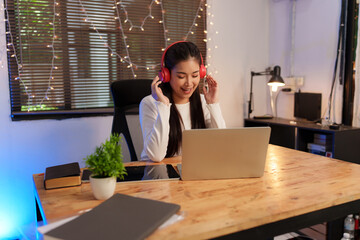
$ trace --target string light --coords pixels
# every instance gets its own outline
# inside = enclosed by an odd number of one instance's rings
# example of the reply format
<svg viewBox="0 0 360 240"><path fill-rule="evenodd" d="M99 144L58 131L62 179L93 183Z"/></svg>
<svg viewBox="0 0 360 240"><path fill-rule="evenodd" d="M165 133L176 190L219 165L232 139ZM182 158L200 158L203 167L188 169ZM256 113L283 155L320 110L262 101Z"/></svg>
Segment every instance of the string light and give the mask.
<svg viewBox="0 0 360 240"><path fill-rule="evenodd" d="M14 41L13 37L11 33L11 25L9 20L8 22L9 16L8 8L8 4L7 0L5 0L5 4L4 8L5 12L5 17L4 21L8 30L7 32L9 32L8 37L8 38L10 41L11 42L7 44L7 50L6 50L10 55L10 56L14 58L16 62L17 63L19 76L15 77L14 76L14 81L16 77L17 79L23 87L25 89L25 93L27 96L27 105L29 105L32 96L28 91L28 89L25 83L22 79L21 77L22 73L22 68L18 67L21 65L22 66L17 55L16 49L14 46Z"/></svg>
<svg viewBox="0 0 360 240"><path fill-rule="evenodd" d="M216 44L214 47L215 50L212 49L211 46L208 46L208 50L207 48L209 54L207 54L207 64L204 66L208 68L208 70L207 72L211 75L217 74L218 72L218 70L212 65L210 60L211 60L214 53L218 48L218 47ZM208 17L206 19L208 24L206 25L212 29L214 29L214 21L215 23L214 19L213 21L214 15L211 10L211 6L209 3L205 3L204 5L206 8L207 15ZM212 42L214 41L212 40L216 38L214 37L219 34L219 32L214 30L210 31L212 34L215 33L215 35L211 36L210 37L207 30L204 30L204 34L206 34L206 37L202 40L207 43ZM211 69L209 69L210 67L211 65ZM213 44L208 44L211 45Z"/></svg>
<svg viewBox="0 0 360 240"><path fill-rule="evenodd" d="M111 8L116 10L116 15L113 19L117 20L120 26L119 28L121 33L125 48L125 56L122 56L119 54L106 43L104 42L104 46L108 48L111 56L115 55L119 58L121 62L127 64L127 68L131 69L132 74L135 79L136 75L134 69L142 68L147 70L154 69L160 65L160 63L153 65L145 65L145 66L132 62L129 51L130 46L127 42L127 37L124 32L124 28L123 24L129 24L129 31L134 31L136 28L142 31L146 31L145 30L144 26L147 20L155 18L152 15L152 10L154 3L160 5L161 11L161 20L159 20L163 27L164 38L165 42L165 46L160 50L164 51L168 45L168 43L171 39L167 37L168 31L166 27L165 20L165 11L161 0L152 0L149 6L149 11L147 15L143 18L140 25L135 25L131 20L125 4L120 1L114 0L114 4ZM183 40L187 40L189 34L194 34L193 27L199 26L196 22L200 12L204 5L204 0L200 0L199 6L196 12L193 22ZM85 16L86 21L90 23L92 28L95 30L97 35L99 36L100 40L104 40L100 32L96 30L96 26L89 16L86 9L83 4L82 0L78 0L83 12ZM123 21L120 16L120 9L124 14L125 18Z"/></svg>
<svg viewBox="0 0 360 240"><path fill-rule="evenodd" d="M25 91L25 95L27 95L27 110L29 113L32 104L35 108L36 105L41 105L41 108L43 108L42 104L44 100L48 100L48 92L54 89L50 85L50 81L54 79L53 75L52 77L53 69L58 69L54 65L54 61L57 57L54 50L54 42L57 37L55 34L55 16L60 16L60 14L55 12L57 6L60 4L54 0L53 9L54 12L53 21L48 23L53 27L53 34L52 43L45 46L49 48L52 48L52 52L53 56L52 61L52 65L50 69L50 74L48 83L48 87L44 94L44 97L41 99L39 104L36 103L35 99L36 95L29 92L29 87L25 83L22 78L23 67L22 60L19 60L16 50L11 32L11 28L10 21L6 21L9 19L9 14L7 10L7 0L5 2L6 5L4 9L5 10L6 22L8 30L6 33L10 39L10 43L7 44L8 47L6 51L8 52L12 52L10 56L14 58L16 62L18 67L18 71L19 75L13 78L15 81L19 81L23 87Z"/></svg>
<svg viewBox="0 0 360 240"><path fill-rule="evenodd" d="M120 0L114 0L114 4L111 8L116 10L116 15L113 19L119 22L120 27L119 27L125 47L125 56L122 56L113 49L109 45L98 30L88 13L81 0L77 0L81 6L81 10L85 16L84 15L83 21L90 23L91 28L95 31L99 38L104 42L104 46L108 48L111 56L117 56L121 62L127 64L127 66L132 72L133 77L137 78L134 69L142 68L148 70L153 70L158 67L160 63L142 66L142 65L132 62L129 51L131 47L127 42L127 37L124 32L123 23L129 25L129 31L133 31L137 29L143 32L146 30L145 25L146 21L155 19L152 13L153 8L155 5L160 7L161 11L161 20L157 21L162 24L165 46L160 50L164 51L169 44L167 43L172 40L167 36L168 32L165 22L165 9L161 0L152 0L148 8L149 10L147 15L142 20L140 25L134 25L130 18L125 4ZM30 93L28 88L22 78L23 65L17 55L13 40L9 18L9 14L7 10L7 0L5 0L6 7L4 8L6 17L4 20L8 30L6 33L10 41L7 45L6 51L10 53L17 63L19 76L14 77L14 80L19 81L23 87L24 91L28 98L27 103L29 112L31 108L31 102L33 106L40 105L43 109L43 102L50 99L48 95L50 91L55 90L51 85L51 81L55 79L53 72L59 68L55 64L55 59L59 58L55 55L55 42L58 36L55 34L56 18L61 14L56 12L56 7L59 6L59 2L53 1L53 19L49 23L52 27L52 43L45 46L52 49L52 57L48 83L44 96L38 103L34 102L36 95ZM204 7L209 8L210 5L204 4L204 0L200 0L200 2L192 23L184 37L183 40L187 40L188 36L194 34L195 32L194 28L198 27L197 21L200 19L207 20L199 14L201 13L205 16ZM123 21L120 16L120 9L124 14L125 18ZM207 31L205 29L203 34L207 35ZM204 43L208 41L205 35ZM1 67L3 68L3 64L0 60ZM212 14L208 16L214 17L214 15Z"/></svg>
<svg viewBox="0 0 360 240"><path fill-rule="evenodd" d="M51 86L51 81L55 79L55 78L53 75L53 71L58 69L57 65L56 67L55 64L55 59L57 59L57 57L55 54L55 49L54 47L55 43L55 39L57 39L56 32L55 28L56 16L60 16L56 13L56 7L59 6L59 3L54 0L53 9L53 18L52 22L53 28L52 36L52 41L51 45L47 45L52 49L52 56L50 72L48 82L48 86L46 91L45 92L44 96L41 100L39 104L41 107L42 110L43 108L43 103L45 100L49 100L48 94L50 93L48 92L54 89Z"/></svg>

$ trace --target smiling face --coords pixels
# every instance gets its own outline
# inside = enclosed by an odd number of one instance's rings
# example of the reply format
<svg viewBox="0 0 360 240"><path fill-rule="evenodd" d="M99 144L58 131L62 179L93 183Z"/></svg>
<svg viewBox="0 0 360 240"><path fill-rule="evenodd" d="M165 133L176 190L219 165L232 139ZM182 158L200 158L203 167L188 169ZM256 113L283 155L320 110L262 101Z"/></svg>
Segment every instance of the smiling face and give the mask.
<svg viewBox="0 0 360 240"><path fill-rule="evenodd" d="M177 64L175 66L171 71L171 76L170 85L173 91L172 94L173 99L176 104L183 104L187 103L195 90L199 84L200 80L200 76L199 71L200 68L198 60L192 57L187 60L181 61Z"/></svg>

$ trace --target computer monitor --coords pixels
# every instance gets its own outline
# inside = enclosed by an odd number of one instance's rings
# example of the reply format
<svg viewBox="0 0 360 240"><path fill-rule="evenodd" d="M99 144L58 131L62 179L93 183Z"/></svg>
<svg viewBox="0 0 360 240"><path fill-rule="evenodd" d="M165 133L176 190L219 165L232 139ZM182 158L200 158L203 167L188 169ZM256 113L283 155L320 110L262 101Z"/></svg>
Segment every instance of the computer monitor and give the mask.
<svg viewBox="0 0 360 240"><path fill-rule="evenodd" d="M295 96L294 103L294 117L299 118L305 119L311 121L315 121L320 119L321 117L321 93L312 93L296 92L294 98Z"/></svg>

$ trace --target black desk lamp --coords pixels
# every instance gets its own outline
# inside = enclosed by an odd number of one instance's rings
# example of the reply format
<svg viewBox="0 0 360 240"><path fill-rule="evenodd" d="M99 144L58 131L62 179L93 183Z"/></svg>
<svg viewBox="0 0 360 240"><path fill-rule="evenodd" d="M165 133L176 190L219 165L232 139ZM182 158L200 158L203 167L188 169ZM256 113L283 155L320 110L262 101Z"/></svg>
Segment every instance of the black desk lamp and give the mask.
<svg viewBox="0 0 360 240"><path fill-rule="evenodd" d="M275 66L273 70L272 70L269 68L266 70L262 72L255 72L251 71L251 76L250 93L250 97L248 103L248 118L250 118L250 115L253 111L252 107L253 95L252 89L253 85L253 77L255 76L272 75L272 76L268 82L267 84L272 87L272 91L276 92L277 91L277 87L286 85L285 84L284 81L280 75L281 71L280 66Z"/></svg>

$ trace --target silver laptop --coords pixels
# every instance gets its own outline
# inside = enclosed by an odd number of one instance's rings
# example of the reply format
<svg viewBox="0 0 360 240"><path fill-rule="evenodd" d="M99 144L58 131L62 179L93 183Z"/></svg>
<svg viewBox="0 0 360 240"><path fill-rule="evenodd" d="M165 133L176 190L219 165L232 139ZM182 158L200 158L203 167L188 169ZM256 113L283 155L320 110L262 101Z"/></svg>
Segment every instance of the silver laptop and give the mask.
<svg viewBox="0 0 360 240"><path fill-rule="evenodd" d="M270 134L270 127L253 127L249 128L208 129L195 129L183 131L182 148L182 157L181 176L182 180L194 180L217 179L259 177L263 176Z"/></svg>

